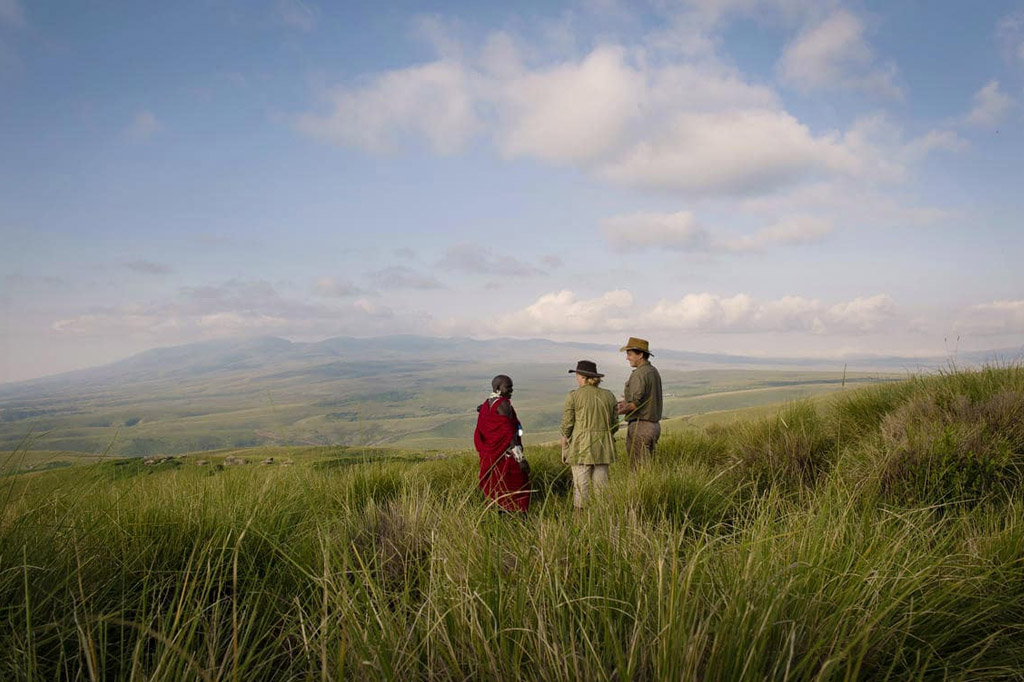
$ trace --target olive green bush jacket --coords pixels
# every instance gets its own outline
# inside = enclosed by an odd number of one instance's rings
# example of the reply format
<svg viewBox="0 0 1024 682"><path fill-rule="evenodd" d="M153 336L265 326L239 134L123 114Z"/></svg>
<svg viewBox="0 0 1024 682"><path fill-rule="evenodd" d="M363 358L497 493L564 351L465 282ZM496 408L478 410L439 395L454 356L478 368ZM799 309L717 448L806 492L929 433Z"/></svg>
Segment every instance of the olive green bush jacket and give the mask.
<svg viewBox="0 0 1024 682"><path fill-rule="evenodd" d="M614 435L618 428L618 421L615 395L610 391L594 386L586 385L570 392L565 400L561 424L561 433L568 441L566 456L569 465L596 464L608 464L614 460L615 452Z"/></svg>

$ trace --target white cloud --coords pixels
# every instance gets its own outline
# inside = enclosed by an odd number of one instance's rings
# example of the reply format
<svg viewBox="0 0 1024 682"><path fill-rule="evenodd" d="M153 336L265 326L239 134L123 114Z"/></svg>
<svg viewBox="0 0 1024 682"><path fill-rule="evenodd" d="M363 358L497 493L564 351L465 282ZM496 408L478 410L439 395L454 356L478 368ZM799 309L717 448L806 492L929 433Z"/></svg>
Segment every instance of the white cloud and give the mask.
<svg viewBox="0 0 1024 682"><path fill-rule="evenodd" d="M779 75L786 81L802 89L811 90L826 88L855 88L890 97L902 97L901 90L893 83L894 73L892 68L883 69L875 68L873 51L864 38L864 24L857 16L844 9L836 11L819 23L808 27L786 46L778 64Z"/></svg>
<svg viewBox="0 0 1024 682"><path fill-rule="evenodd" d="M620 159L602 166L600 175L614 182L627 185L679 190L696 193L727 194L759 193L771 190L820 173L852 173L860 171L861 161L834 135L816 138L807 127L785 112L762 109L717 113L678 114L665 134L644 139Z"/></svg>
<svg viewBox="0 0 1024 682"><path fill-rule="evenodd" d="M329 96L332 105L326 114L307 113L296 117L297 129L324 140L377 153L394 152L423 139L438 153L458 153L478 134L485 135L503 157L537 159L551 164L571 165L613 184L683 193L693 197L766 193L788 185L826 177L859 177L887 181L901 175L903 159L889 159L890 148L879 148L860 122L848 131L816 132L785 110L773 89L751 82L713 58L688 61L676 55L654 57L645 46L600 45L579 59L541 58L518 44L508 33L490 33L477 53L450 45L451 37L432 23L432 40L446 57L434 62L376 74L365 85L335 89Z"/></svg>
<svg viewBox="0 0 1024 682"><path fill-rule="evenodd" d="M147 139L158 133L163 129L163 125L152 112L145 110L138 113L125 132L130 139L139 141Z"/></svg>
<svg viewBox="0 0 1024 682"><path fill-rule="evenodd" d="M603 231L607 239L616 247L633 250L649 248L679 250L706 250L710 244L707 232L699 226L692 213L684 211L669 214L657 213L638 213L630 215L614 216L603 221Z"/></svg>
<svg viewBox="0 0 1024 682"><path fill-rule="evenodd" d="M958 136L955 132L947 130L933 130L909 141L903 148L903 155L909 162L921 160L934 151L942 151L957 152L962 151L969 147L969 143Z"/></svg>
<svg viewBox="0 0 1024 682"><path fill-rule="evenodd" d="M498 102L501 122L496 138L499 149L508 157L529 156L551 162L586 161L598 158L619 145L629 125L638 115L637 105L642 99L644 84L642 75L625 63L625 51L618 47L599 47L578 64L569 63L509 79L501 88Z"/></svg>
<svg viewBox="0 0 1024 682"><path fill-rule="evenodd" d="M972 125L981 126L994 126L998 124L1014 105L1014 100L1000 90L998 81L992 80L973 95L973 106L970 112L965 116L965 122Z"/></svg>
<svg viewBox="0 0 1024 682"><path fill-rule="evenodd" d="M954 326L957 331L982 335L1017 334L1024 333L1024 300L1000 300L989 303L976 305L969 308L961 314Z"/></svg>
<svg viewBox="0 0 1024 682"><path fill-rule="evenodd" d="M685 111L696 113L714 113L733 110L781 110L781 102L777 94L768 87L746 82L736 72L704 62L696 63L673 63L654 69L649 69L648 77L650 84L645 93L644 107L648 112L648 117L657 120L672 112Z"/></svg>
<svg viewBox="0 0 1024 682"><path fill-rule="evenodd" d="M384 73L362 88L336 90L329 97L334 109L326 115L305 114L298 117L296 124L300 131L333 143L357 147L373 152L394 152L410 139L420 136L426 139L436 153L449 154L459 151L480 127L475 109L476 105L471 73L457 61L439 61Z"/></svg>
<svg viewBox="0 0 1024 682"><path fill-rule="evenodd" d="M884 294L880 294L869 297L859 297L849 302L837 304L829 308L827 316L830 323L840 329L846 329L863 332L877 331L888 321L894 318L896 311L896 305L892 298Z"/></svg>
<svg viewBox="0 0 1024 682"><path fill-rule="evenodd" d="M666 332L685 331L708 333L800 333L818 335L840 334L855 335L873 333L903 325L894 302L888 295L882 294L829 305L819 300L797 296L761 301L745 293L724 296L708 293L688 294L676 300L662 300L646 307L635 306L632 294L624 290L611 291L593 299L579 299L571 290L542 295L533 304L491 321L495 333L510 333L518 335L599 333L638 329Z"/></svg>
<svg viewBox="0 0 1024 682"><path fill-rule="evenodd" d="M619 330L624 328L624 318L633 302L633 297L629 292L620 290L608 292L594 299L578 299L572 291L564 290L559 292L546 294L525 308L500 317L492 321L492 327L499 334L529 335L536 334L588 332L599 330Z"/></svg>
<svg viewBox="0 0 1024 682"><path fill-rule="evenodd" d="M752 298L744 293L729 297L723 297L705 293L687 295L675 301L661 300L642 316L648 325L669 329L710 330L730 329L742 324L755 313L756 304Z"/></svg>

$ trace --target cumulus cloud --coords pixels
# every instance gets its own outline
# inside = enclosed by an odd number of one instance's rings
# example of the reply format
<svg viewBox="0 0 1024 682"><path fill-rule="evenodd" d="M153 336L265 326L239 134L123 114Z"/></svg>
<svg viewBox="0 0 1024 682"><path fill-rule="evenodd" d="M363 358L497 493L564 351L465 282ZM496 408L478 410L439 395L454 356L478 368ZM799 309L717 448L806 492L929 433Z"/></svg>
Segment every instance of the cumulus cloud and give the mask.
<svg viewBox="0 0 1024 682"><path fill-rule="evenodd" d="M367 276L376 288L384 290L404 289L425 290L441 289L445 286L433 276L419 272L406 266L392 266L368 273Z"/></svg>
<svg viewBox="0 0 1024 682"><path fill-rule="evenodd" d="M903 156L909 161L919 161L933 152L938 151L957 152L962 151L969 147L969 144L954 132L949 130L936 129L928 132L907 142L903 149Z"/></svg>
<svg viewBox="0 0 1024 682"><path fill-rule="evenodd" d="M864 36L864 25L860 18L845 9L839 9L820 22L807 27L790 43L786 46L778 64L778 70L782 79L804 90L828 88L855 88L891 97L902 97L902 91L893 83L894 73L893 68L881 69L876 67L873 53Z"/></svg>
<svg viewBox="0 0 1024 682"><path fill-rule="evenodd" d="M519 277L541 275L546 273L539 267L522 261L510 255L498 255L491 249L477 244L463 243L448 248L445 254L438 262L437 266L446 269L478 274Z"/></svg>
<svg viewBox="0 0 1024 682"><path fill-rule="evenodd" d="M130 139L138 141L147 139L158 133L163 129L163 125L152 112L144 110L138 113L125 131L126 136Z"/></svg>
<svg viewBox="0 0 1024 682"><path fill-rule="evenodd" d="M644 83L642 75L625 62L625 50L620 47L599 47L578 63L571 62L512 78L501 86L498 108L502 122L496 136L500 150L508 157L527 156L553 162L585 162L599 158L619 144L631 123L638 117L637 104L642 98Z"/></svg>
<svg viewBox="0 0 1024 682"><path fill-rule="evenodd" d="M624 328L625 320L634 297L627 291L619 290L608 292L594 299L578 299L573 291L564 290L543 295L532 304L523 309L501 317L491 322L497 333L517 335L588 332L599 330L619 330Z"/></svg>
<svg viewBox="0 0 1024 682"><path fill-rule="evenodd" d="M677 115L665 133L639 142L621 158L602 167L599 175L614 182L632 186L677 189L692 193L725 194L763 193L823 173L856 173L862 169L862 161L835 135L815 137L807 127L787 113L769 110L746 110L716 114L702 113Z"/></svg>
<svg viewBox="0 0 1024 682"><path fill-rule="evenodd" d="M965 116L965 122L971 125L980 126L993 126L999 123L1014 105L1014 100L1000 90L998 81L992 80L973 95L973 106L970 112Z"/></svg>
<svg viewBox="0 0 1024 682"><path fill-rule="evenodd" d="M393 152L412 139L419 137L426 139L435 152L449 154L459 151L480 126L477 114L472 73L457 61L442 61L383 73L361 88L352 89L340 88L327 95L333 109L326 114L305 114L298 117L296 124L300 131L336 144L358 147L373 152Z"/></svg>
<svg viewBox="0 0 1024 682"><path fill-rule="evenodd" d="M331 90L327 113L305 113L295 120L299 131L321 139L375 153L394 152L423 139L438 153L453 153L465 148L475 135L486 135L497 152L507 158L530 158L557 165L572 165L613 184L675 191L700 196L762 193L812 178L836 176L873 178L888 151L874 148L856 130L815 132L784 109L777 93L713 59L650 58L648 48L604 43L578 58L523 59L521 47L506 32L487 36L483 49L473 54L434 37L445 54L440 60L377 74L363 84Z"/></svg>
<svg viewBox="0 0 1024 682"><path fill-rule="evenodd" d="M998 300L990 303L980 304L971 307L964 311L954 325L957 331L983 335L1016 334L1024 333L1024 300Z"/></svg>
<svg viewBox="0 0 1024 682"><path fill-rule="evenodd" d="M893 299L884 293L829 305L819 300L796 296L788 296L773 300L759 300L745 293L728 296L705 293L688 294L678 299L659 301L647 307L634 306L632 293L622 290L612 291L591 299L579 299L571 290L544 294L529 306L494 320L492 324L496 333L513 333L518 335L592 333L638 329L716 333L808 333L817 335L874 333L900 324L899 312Z"/></svg>
<svg viewBox="0 0 1024 682"><path fill-rule="evenodd" d="M895 306L891 298L883 294L828 306L819 300L790 295L776 300L759 301L746 294L724 297L705 293L688 295L679 300L658 302L642 319L648 326L660 324L662 328L712 332L806 332L816 334L839 333L864 333L877 330L882 323L892 318Z"/></svg>

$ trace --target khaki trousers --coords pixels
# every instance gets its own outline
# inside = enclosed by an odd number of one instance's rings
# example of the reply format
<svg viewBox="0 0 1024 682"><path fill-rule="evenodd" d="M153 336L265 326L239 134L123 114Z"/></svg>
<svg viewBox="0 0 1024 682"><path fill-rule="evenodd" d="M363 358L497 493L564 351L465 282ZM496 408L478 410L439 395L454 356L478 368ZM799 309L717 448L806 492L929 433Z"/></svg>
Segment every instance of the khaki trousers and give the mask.
<svg viewBox="0 0 1024 682"><path fill-rule="evenodd" d="M574 507L582 508L586 499L591 493L591 488L595 492L607 485L609 478L609 464L595 464L593 465L573 465L571 468L574 486Z"/></svg>
<svg viewBox="0 0 1024 682"><path fill-rule="evenodd" d="M660 437L660 424L656 422L635 420L628 423L626 439L626 451L632 470L636 469L640 463L647 460L653 456L656 445Z"/></svg>

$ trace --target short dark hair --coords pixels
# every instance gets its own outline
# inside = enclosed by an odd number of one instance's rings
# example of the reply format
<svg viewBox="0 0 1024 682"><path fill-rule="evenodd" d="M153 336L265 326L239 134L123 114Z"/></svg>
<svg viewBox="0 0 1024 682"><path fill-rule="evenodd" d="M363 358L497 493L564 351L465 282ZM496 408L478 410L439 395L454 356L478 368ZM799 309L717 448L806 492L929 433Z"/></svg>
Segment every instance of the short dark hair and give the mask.
<svg viewBox="0 0 1024 682"><path fill-rule="evenodd" d="M499 391L501 386L506 385L512 386L513 384L512 378L506 375L501 374L495 376L492 380L491 384L492 390L496 392Z"/></svg>
<svg viewBox="0 0 1024 682"><path fill-rule="evenodd" d="M648 351L644 351L636 348L631 348L626 352L630 351L634 353L643 355L645 360L649 360L651 355Z"/></svg>

